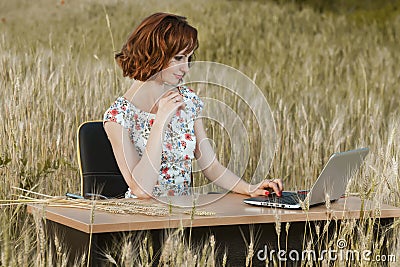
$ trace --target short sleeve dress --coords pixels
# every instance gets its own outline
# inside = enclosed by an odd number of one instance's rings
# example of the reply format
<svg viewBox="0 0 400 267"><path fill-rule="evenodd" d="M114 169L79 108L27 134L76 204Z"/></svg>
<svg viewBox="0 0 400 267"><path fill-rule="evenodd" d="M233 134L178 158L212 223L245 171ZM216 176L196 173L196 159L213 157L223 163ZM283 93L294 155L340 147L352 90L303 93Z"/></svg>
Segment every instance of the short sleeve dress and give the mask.
<svg viewBox="0 0 400 267"><path fill-rule="evenodd" d="M169 124L164 133L161 165L158 180L152 192L153 196L160 196L185 195L189 194L189 188L191 184L192 161L196 144L196 138L194 132L194 122L201 112L204 104L197 94L189 88L185 86L179 86L178 89L186 105L184 109L180 110L174 114ZM123 127L128 130L130 139L134 145L139 155L142 156L146 146L150 131L157 115L140 110L127 99L121 96L111 105L104 115L103 123L108 122L114 122L118 123ZM135 197L129 188L124 197Z"/></svg>

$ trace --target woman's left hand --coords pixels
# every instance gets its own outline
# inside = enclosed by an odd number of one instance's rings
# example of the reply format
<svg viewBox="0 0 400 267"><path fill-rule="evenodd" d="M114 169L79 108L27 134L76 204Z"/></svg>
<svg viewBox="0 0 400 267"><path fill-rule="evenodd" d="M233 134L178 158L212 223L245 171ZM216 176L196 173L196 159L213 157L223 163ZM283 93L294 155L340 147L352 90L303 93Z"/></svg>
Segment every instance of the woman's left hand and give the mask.
<svg viewBox="0 0 400 267"><path fill-rule="evenodd" d="M251 190L250 195L251 197L260 196L268 196L273 190L277 196L281 196L282 194L283 187L283 183L281 179L267 179L256 185L254 190Z"/></svg>

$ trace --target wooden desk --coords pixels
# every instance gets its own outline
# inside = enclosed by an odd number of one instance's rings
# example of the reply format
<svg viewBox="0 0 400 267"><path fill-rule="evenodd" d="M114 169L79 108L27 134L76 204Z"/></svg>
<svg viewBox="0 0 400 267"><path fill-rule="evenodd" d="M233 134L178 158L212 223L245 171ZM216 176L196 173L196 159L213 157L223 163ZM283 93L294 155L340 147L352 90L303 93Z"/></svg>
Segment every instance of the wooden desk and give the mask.
<svg viewBox="0 0 400 267"><path fill-rule="evenodd" d="M244 263L246 247L242 235L249 231L248 225L253 225L255 230L262 228L259 242L262 247L268 242L270 244L277 241L274 225L278 220L282 223L291 222L289 236L292 241L288 242L294 246L303 246L303 238L305 231L305 222L321 222L329 220L359 219L360 215L365 217L388 218L389 222L391 218L400 217L400 209L387 205L374 206L372 202L366 202L362 209L361 200L356 197L343 198L330 204L330 210L324 205L313 207L308 211L280 209L253 206L243 203L245 196L237 194L220 195L216 194L198 196L196 203L196 209L216 213L211 216L194 216L193 220L191 216L177 211L190 210L194 199L190 196L172 197L168 199L162 199L167 203L173 203L172 215L162 216L126 215L95 211L93 217L90 210L62 207L45 207L38 205L28 205L28 212L43 214L48 221L54 222L58 228L63 226L68 235L78 239L79 243L71 243L71 246L80 246L85 249L82 245L82 239L87 239L91 232L95 238L104 236L103 241L92 239L96 242L101 243L107 239L105 235L112 233L145 230L153 230L159 237L161 229L176 228L182 225L186 227L192 227L192 234L199 237L212 233L221 244L229 247L228 258L230 263ZM239 255L231 250L232 244L238 249ZM158 203L154 200L146 200L145 203ZM282 233L281 238L285 238L285 233ZM286 232L284 226L282 231Z"/></svg>

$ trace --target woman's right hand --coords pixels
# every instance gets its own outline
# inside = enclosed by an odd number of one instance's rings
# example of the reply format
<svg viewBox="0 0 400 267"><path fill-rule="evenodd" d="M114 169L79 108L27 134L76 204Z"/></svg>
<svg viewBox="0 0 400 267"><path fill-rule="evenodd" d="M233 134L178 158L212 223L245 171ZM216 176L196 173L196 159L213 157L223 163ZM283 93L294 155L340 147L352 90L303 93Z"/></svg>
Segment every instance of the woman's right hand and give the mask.
<svg viewBox="0 0 400 267"><path fill-rule="evenodd" d="M171 120L173 115L180 109L183 109L185 105L182 95L181 95L177 92L173 91L169 91L164 95L161 98L158 103L158 110L156 114L156 120L159 120L159 122L163 123L163 128L164 128L169 124Z"/></svg>

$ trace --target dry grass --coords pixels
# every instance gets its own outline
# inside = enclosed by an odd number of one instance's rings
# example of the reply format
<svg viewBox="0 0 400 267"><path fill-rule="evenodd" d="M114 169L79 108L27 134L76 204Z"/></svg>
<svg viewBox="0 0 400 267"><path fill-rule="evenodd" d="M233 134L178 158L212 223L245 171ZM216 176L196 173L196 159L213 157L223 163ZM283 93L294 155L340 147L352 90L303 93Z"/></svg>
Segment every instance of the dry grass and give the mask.
<svg viewBox="0 0 400 267"><path fill-rule="evenodd" d="M363 146L369 147L371 151L364 167L350 184L349 191L358 194L364 199L400 206L399 162L400 154L400 72L398 47L400 27L400 14L388 6L372 9L347 9L344 13L334 9L313 9L312 1L305 1L301 8L292 1L204 1L195 5L191 1L171 2L147 1L143 3L119 0L91 1L36 1L21 0L0 2L0 115L0 199L15 199L17 193L11 187L19 187L51 195L62 195L67 191L78 192L79 186L75 141L76 127L85 120L101 119L104 111L116 97L122 94L129 86L129 81L122 79L113 62L113 46L109 29L114 37L116 48L120 46L134 26L145 16L159 10L183 14L199 29L201 43L196 59L220 62L237 68L252 78L265 94L273 111L278 135L278 144L270 175L283 178L287 189L301 189L310 185L331 153ZM1 207L0 228L1 266L52 265L52 254L56 253L59 265L66 264L66 250L51 251L40 220L33 220L21 205ZM387 241L371 238L373 218L365 218L362 222L343 221L338 236L333 236L333 241L342 236L350 240L359 235L350 246L358 249L365 245L377 253L388 245L397 255L399 234L397 220ZM193 265L212 265L207 255L211 257L210 244L177 257L168 254L168 241L179 247L186 244L167 239L163 253L167 263L172 265L171 259L193 258ZM225 164L229 158L229 149L222 129L208 121L209 131L216 143L217 151ZM256 164L261 135L255 130L250 132L251 158L244 177L250 177ZM87 265L84 257L76 260L77 265ZM124 245L125 256L130 254L129 242ZM336 246L323 241L318 246ZM104 9L108 14L110 27L108 27ZM323 227L321 236L328 234ZM115 259L130 266L125 260ZM396 0L389 5L398 5ZM374 266L364 262L363 266Z"/></svg>

